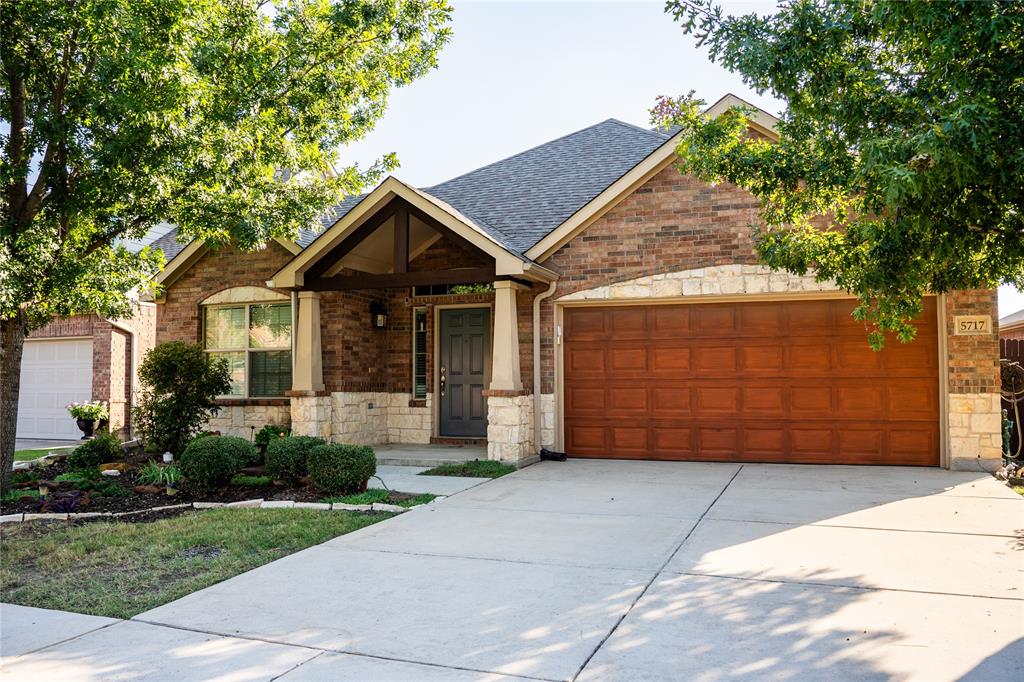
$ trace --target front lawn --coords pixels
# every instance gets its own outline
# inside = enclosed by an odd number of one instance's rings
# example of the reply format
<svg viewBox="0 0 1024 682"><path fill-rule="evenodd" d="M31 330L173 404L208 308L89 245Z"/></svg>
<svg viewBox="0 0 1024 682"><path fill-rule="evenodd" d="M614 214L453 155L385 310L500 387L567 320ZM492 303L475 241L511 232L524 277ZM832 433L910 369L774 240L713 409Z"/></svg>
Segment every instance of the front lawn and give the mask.
<svg viewBox="0 0 1024 682"><path fill-rule="evenodd" d="M438 496L429 493L415 494L403 493L378 489L370 489L362 493L336 497L324 498L324 502L360 505L379 503L392 504L408 508L428 503Z"/></svg>
<svg viewBox="0 0 1024 682"><path fill-rule="evenodd" d="M513 466L490 460L474 460L456 464L443 464L421 472L420 475L465 477L496 478L512 473L517 469Z"/></svg>
<svg viewBox="0 0 1024 682"><path fill-rule="evenodd" d="M18 450L14 452L14 461L27 461L34 460L49 454L51 452L71 449L72 446L62 446L61 447L34 449L28 449Z"/></svg>
<svg viewBox="0 0 1024 682"><path fill-rule="evenodd" d="M297 509L224 509L189 513L148 523L94 522L79 525L26 523L5 525L0 543L0 600L23 605L121 618L132 616L300 550L386 519L390 516Z"/></svg>

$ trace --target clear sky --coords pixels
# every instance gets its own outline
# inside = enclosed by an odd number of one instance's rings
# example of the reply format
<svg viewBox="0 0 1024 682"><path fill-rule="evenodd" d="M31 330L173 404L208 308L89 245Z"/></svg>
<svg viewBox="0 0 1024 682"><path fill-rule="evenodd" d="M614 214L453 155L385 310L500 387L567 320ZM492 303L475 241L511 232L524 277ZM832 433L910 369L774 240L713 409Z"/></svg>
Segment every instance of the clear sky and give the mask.
<svg viewBox="0 0 1024 682"><path fill-rule="evenodd" d="M401 165L394 175L416 186L428 186L611 117L639 125L648 125L648 111L659 94L679 95L693 90L710 104L729 91L774 114L782 104L767 95L761 96L709 59L663 10L663 2L483 2L454 2L454 36L441 55L438 70L394 93L387 113L368 137L347 149L341 161L365 166L386 152L397 152ZM1000 290L1000 317L1024 307L1024 296L1007 286ZM772 12L774 2L723 2L728 13Z"/></svg>

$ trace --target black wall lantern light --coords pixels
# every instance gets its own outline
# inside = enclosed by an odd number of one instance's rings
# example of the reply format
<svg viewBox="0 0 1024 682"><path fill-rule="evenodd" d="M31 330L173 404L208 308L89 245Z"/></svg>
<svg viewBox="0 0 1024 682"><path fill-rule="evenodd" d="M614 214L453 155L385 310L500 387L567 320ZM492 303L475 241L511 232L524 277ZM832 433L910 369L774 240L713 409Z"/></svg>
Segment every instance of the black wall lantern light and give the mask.
<svg viewBox="0 0 1024 682"><path fill-rule="evenodd" d="M385 329L387 326L387 314L385 305L378 302L371 302L370 307L372 326L375 329Z"/></svg>

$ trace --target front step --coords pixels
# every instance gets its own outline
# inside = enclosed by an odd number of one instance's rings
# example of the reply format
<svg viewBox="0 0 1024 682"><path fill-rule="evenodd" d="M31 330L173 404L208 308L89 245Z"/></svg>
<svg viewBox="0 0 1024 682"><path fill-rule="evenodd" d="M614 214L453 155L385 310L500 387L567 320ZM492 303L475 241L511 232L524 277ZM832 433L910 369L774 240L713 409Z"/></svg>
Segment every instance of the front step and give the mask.
<svg viewBox="0 0 1024 682"><path fill-rule="evenodd" d="M375 447L377 465L432 467L443 464L458 464L475 459L487 459L486 444L458 445L409 445L395 444Z"/></svg>

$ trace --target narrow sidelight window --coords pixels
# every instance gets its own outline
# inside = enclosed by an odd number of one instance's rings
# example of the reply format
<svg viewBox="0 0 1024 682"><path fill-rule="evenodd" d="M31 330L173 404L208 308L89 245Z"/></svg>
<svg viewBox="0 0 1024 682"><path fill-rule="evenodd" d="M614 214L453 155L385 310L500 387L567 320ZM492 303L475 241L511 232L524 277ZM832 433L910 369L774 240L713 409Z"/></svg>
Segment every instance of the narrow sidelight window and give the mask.
<svg viewBox="0 0 1024 682"><path fill-rule="evenodd" d="M427 360L427 308L414 308L413 315L413 399L425 399L427 394L426 370Z"/></svg>

